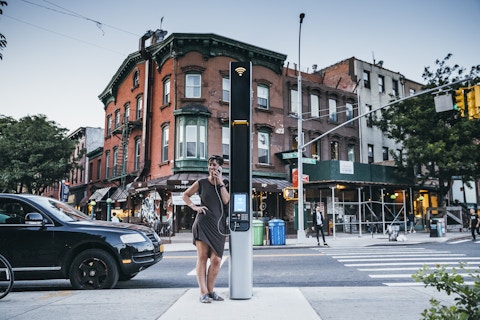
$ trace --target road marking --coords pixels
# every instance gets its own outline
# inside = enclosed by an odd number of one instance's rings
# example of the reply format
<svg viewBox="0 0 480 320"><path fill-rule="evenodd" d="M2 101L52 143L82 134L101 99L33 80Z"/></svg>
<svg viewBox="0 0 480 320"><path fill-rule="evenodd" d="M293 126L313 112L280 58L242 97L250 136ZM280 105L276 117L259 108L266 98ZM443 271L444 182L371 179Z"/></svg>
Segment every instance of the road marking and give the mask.
<svg viewBox="0 0 480 320"><path fill-rule="evenodd" d="M373 261L397 261L397 265L403 263L402 261L412 261L419 260L419 258L406 258L399 257L395 258L389 258L385 259L381 258L367 259L343 259L337 260L342 263L347 262L352 262ZM424 260L422 261L429 260L453 260L480 260L480 258L466 257L446 257L442 258L436 257L425 257L420 259Z"/></svg>
<svg viewBox="0 0 480 320"><path fill-rule="evenodd" d="M412 278L412 275L414 274L377 274L373 275L369 275L370 278L378 279L397 278ZM457 273L457 275L459 275L463 277L463 278L468 277L469 277L469 274L463 273Z"/></svg>
<svg viewBox="0 0 480 320"><path fill-rule="evenodd" d="M447 243L450 244L457 244L467 242L471 240L467 240L467 239L465 240L460 240L449 242Z"/></svg>
<svg viewBox="0 0 480 320"><path fill-rule="evenodd" d="M458 261L440 262L438 261L434 262L429 262L419 261L415 262L404 262L400 264L404 266L409 265L417 265L421 266L426 265L439 265L447 263L448 265L459 264L461 263L467 265L476 265L480 262L478 261L468 261L462 262ZM393 262L391 263L370 263L348 264L343 264L347 267L359 267L380 266L399 266L399 262Z"/></svg>
<svg viewBox="0 0 480 320"><path fill-rule="evenodd" d="M383 285L393 287L402 287L419 286L424 286L426 285L422 282L394 282L392 283L382 283ZM469 285L474 285L475 282L471 281L466 281L462 284Z"/></svg>
<svg viewBox="0 0 480 320"><path fill-rule="evenodd" d="M404 258L409 257L423 257L428 254L425 253L416 253L414 254L384 254L380 256L383 258L395 258L400 257ZM351 256L332 256L332 258L339 259L353 259L364 258L367 254L363 255ZM465 254L429 254L427 255L431 257L441 257L446 256L455 257L455 256L459 257L466 256ZM368 255L368 256L369 257L374 257L372 255ZM379 256L381 255L377 255L375 256ZM384 260L386 259L381 259Z"/></svg>

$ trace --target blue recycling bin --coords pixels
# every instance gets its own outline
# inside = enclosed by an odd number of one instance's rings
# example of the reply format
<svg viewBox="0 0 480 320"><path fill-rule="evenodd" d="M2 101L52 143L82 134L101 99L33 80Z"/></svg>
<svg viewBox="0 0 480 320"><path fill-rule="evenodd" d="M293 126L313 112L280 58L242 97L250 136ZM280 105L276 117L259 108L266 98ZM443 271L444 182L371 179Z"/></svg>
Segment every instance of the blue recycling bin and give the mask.
<svg viewBox="0 0 480 320"><path fill-rule="evenodd" d="M285 223L283 220L279 219L273 219L268 222L269 233L269 237L270 245L285 245L286 231L285 227Z"/></svg>

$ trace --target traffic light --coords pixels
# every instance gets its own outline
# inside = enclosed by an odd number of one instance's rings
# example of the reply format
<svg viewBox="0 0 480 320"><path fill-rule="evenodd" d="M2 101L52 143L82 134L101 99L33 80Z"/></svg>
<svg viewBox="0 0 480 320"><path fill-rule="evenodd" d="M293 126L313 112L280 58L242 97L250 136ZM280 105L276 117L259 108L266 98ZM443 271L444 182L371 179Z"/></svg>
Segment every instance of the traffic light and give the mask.
<svg viewBox="0 0 480 320"><path fill-rule="evenodd" d="M294 200L298 200L298 188L292 187L287 187L283 189L283 197L288 201Z"/></svg>
<svg viewBox="0 0 480 320"><path fill-rule="evenodd" d="M464 97L463 88L462 88L455 90L455 100L454 109L458 111L460 111L460 113L462 117L465 116L465 104Z"/></svg>
<svg viewBox="0 0 480 320"><path fill-rule="evenodd" d="M470 90L467 94L467 101L468 113L469 119L480 119L480 85L476 85L472 87L470 87Z"/></svg>

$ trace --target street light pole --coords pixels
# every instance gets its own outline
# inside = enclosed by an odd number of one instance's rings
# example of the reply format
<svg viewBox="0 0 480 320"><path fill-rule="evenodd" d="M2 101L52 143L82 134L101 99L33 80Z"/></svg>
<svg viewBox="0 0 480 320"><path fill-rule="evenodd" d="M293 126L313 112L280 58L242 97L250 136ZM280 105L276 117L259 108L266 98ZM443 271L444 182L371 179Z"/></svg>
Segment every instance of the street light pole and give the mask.
<svg viewBox="0 0 480 320"><path fill-rule="evenodd" d="M298 216L297 243L306 243L306 238L304 228L304 203L303 199L304 195L303 190L303 175L302 152L303 147L302 110L302 86L301 67L300 60L301 28L302 24L305 14L301 13L299 17L300 19L299 30L298 53L298 78L297 93L298 91L297 112L298 125L297 132L297 144L298 148L297 152L298 154L297 166L298 178L298 206L297 210Z"/></svg>
<svg viewBox="0 0 480 320"><path fill-rule="evenodd" d="M111 221L111 208L112 200L111 198L107 198L106 200L107 206L107 221Z"/></svg>

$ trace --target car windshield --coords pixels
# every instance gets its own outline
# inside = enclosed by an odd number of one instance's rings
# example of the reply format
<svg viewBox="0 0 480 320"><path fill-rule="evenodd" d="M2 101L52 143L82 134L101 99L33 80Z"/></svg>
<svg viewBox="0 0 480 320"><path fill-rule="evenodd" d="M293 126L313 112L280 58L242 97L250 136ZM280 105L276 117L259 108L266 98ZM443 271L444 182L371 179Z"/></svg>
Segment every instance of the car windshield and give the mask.
<svg viewBox="0 0 480 320"><path fill-rule="evenodd" d="M42 198L41 202L44 201L45 206L49 208L51 213L55 215L55 217L62 221L76 221L89 220L90 217L79 211L67 204L50 198Z"/></svg>

